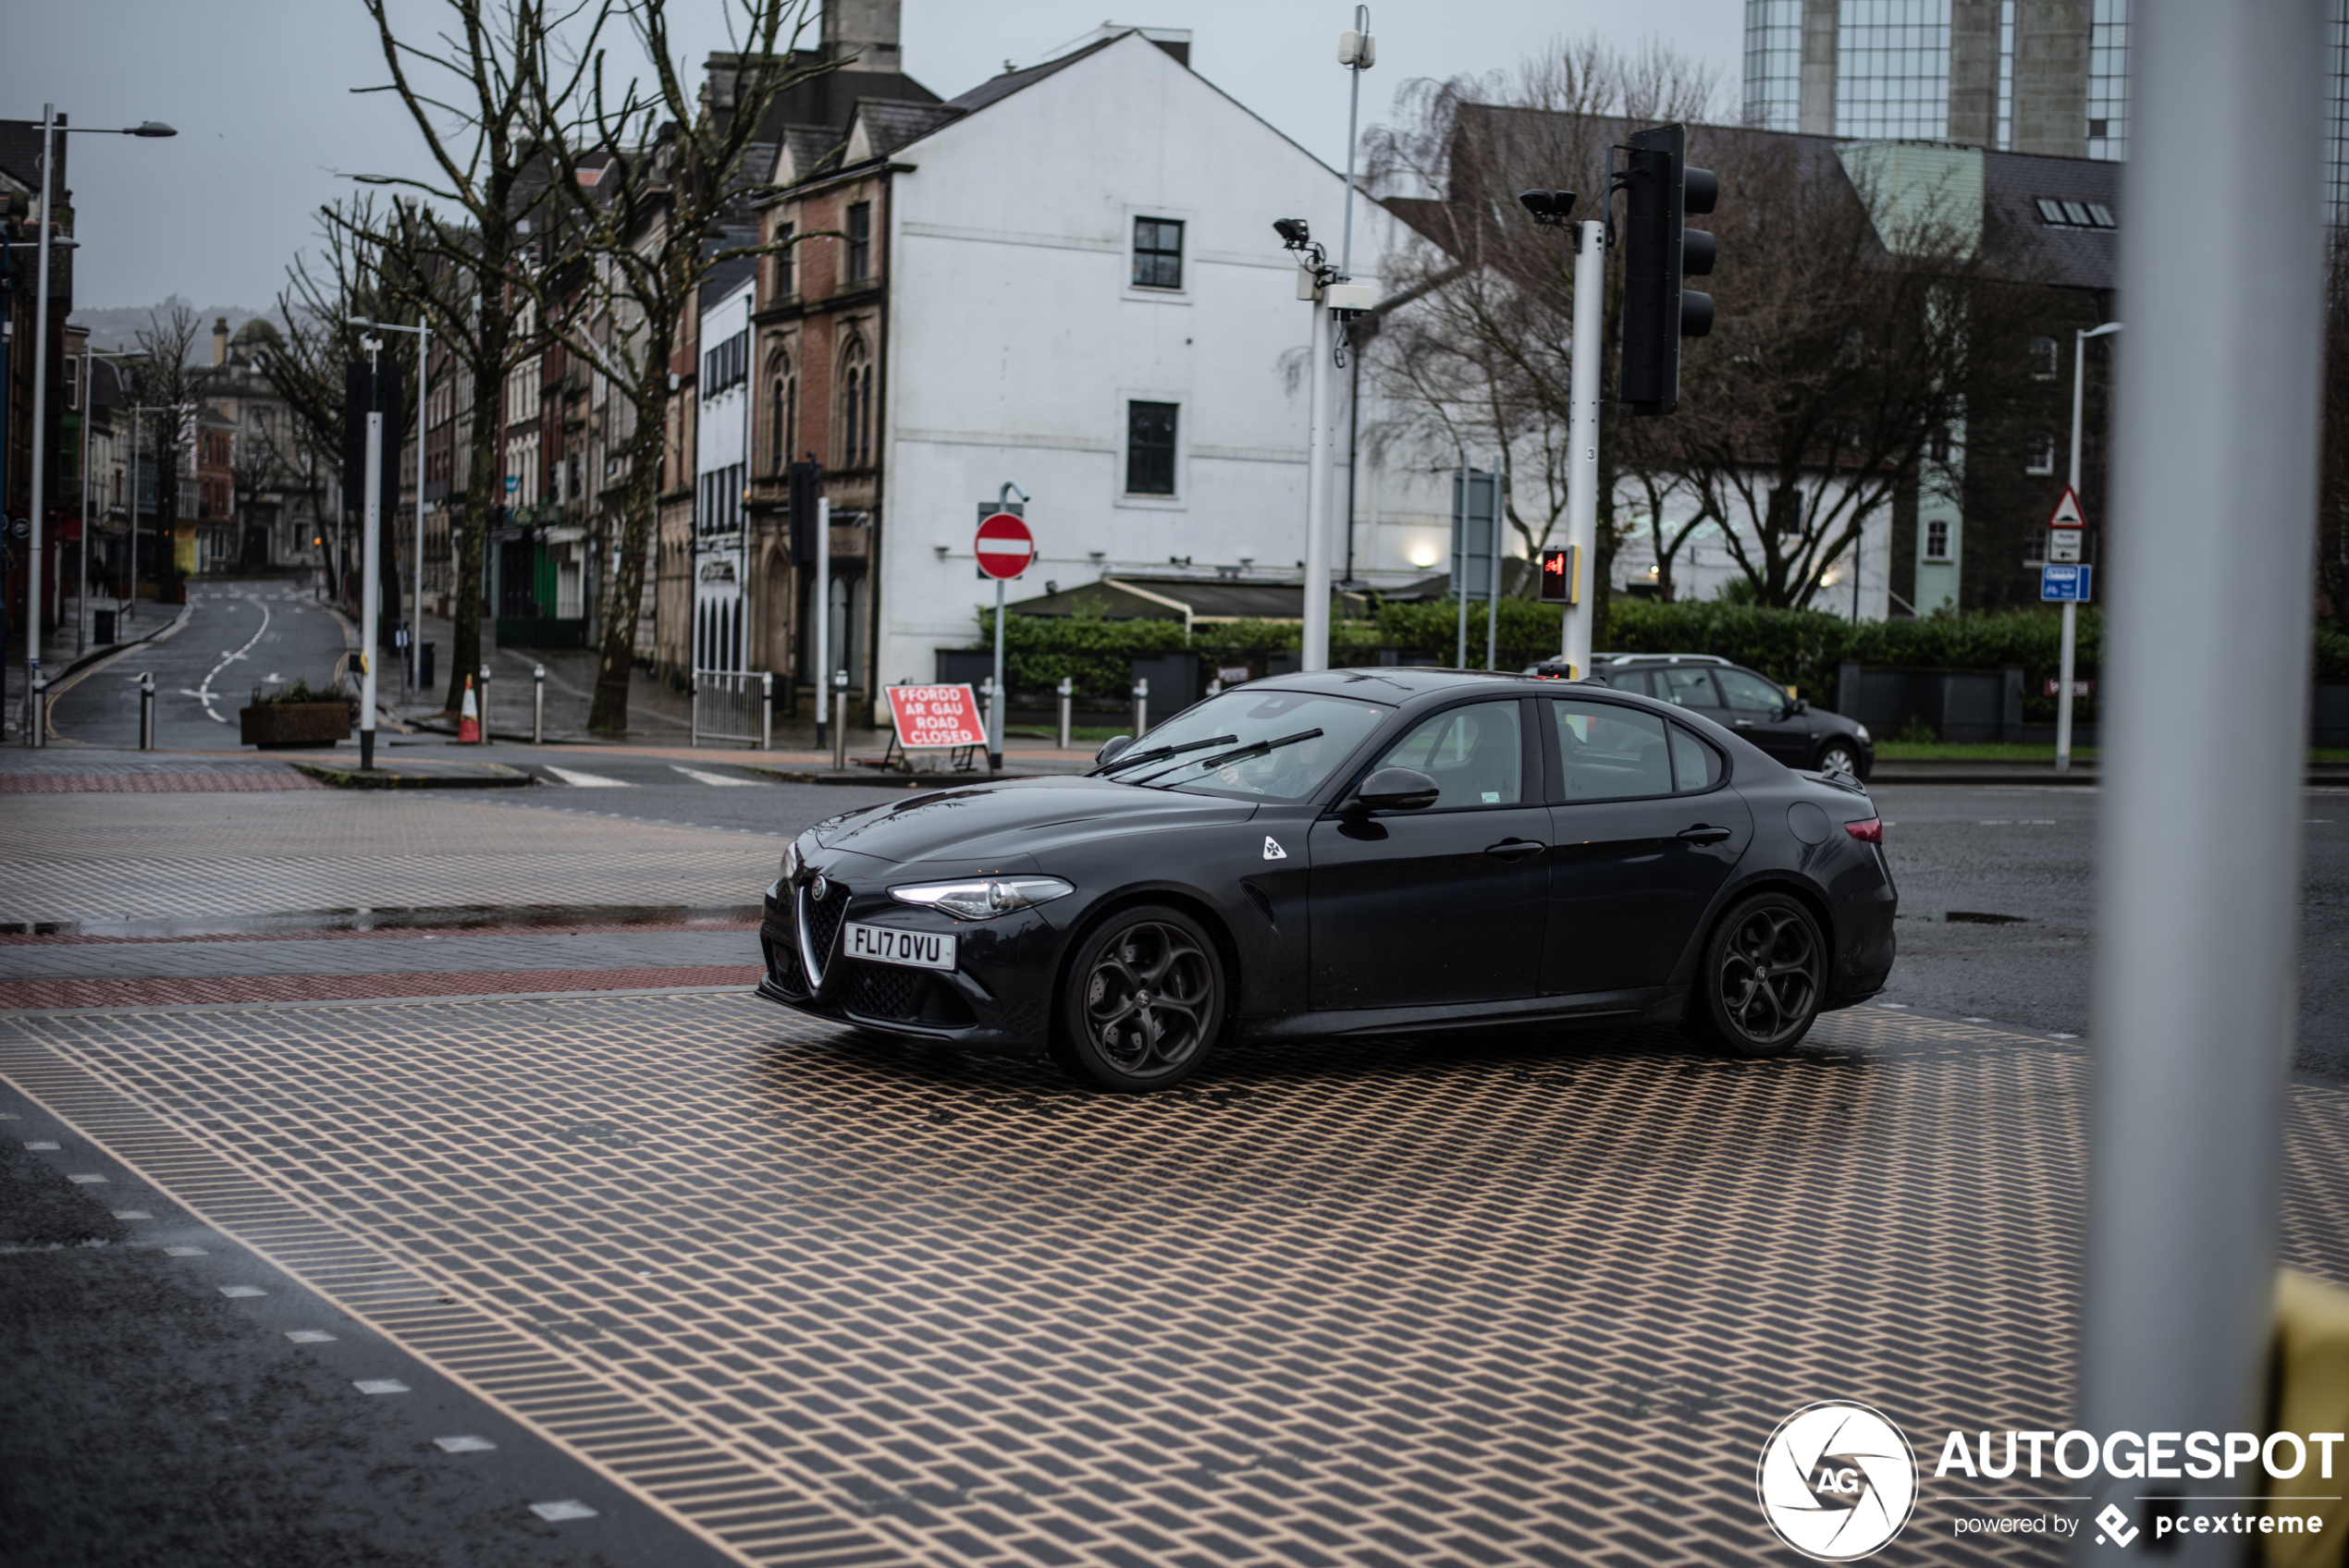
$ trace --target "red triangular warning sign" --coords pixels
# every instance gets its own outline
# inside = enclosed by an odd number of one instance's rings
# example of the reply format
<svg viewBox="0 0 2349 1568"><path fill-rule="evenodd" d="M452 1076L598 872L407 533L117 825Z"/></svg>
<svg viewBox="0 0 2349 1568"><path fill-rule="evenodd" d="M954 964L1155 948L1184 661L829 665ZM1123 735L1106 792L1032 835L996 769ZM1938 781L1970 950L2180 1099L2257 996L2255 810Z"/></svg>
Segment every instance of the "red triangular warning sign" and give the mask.
<svg viewBox="0 0 2349 1568"><path fill-rule="evenodd" d="M2047 526L2055 529L2085 529L2085 519L2076 496L2072 489L2067 485Z"/></svg>

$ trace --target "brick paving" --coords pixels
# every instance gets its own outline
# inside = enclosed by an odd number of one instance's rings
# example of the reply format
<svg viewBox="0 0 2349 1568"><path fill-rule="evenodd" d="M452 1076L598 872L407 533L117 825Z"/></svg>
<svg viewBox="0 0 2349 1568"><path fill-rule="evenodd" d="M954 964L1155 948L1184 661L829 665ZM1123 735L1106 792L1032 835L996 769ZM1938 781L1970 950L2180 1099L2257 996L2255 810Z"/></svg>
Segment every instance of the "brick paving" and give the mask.
<svg viewBox="0 0 2349 1568"><path fill-rule="evenodd" d="M0 1010L80 1010L466 996L520 992L589 992L633 989L756 986L762 970L754 964L656 968L251 975L116 979L80 978L0 981Z"/></svg>
<svg viewBox="0 0 2349 1568"><path fill-rule="evenodd" d="M389 974L688 967L756 963L758 950L752 922L695 926L611 926L596 932L519 928L447 934L417 931L336 933L290 940L234 938L193 942L21 938L0 944L0 981Z"/></svg>
<svg viewBox="0 0 2349 1568"><path fill-rule="evenodd" d="M208 772L117 772L0 774L0 793L180 792L241 792L324 789L321 783L297 772L221 771Z"/></svg>
<svg viewBox="0 0 2349 1568"><path fill-rule="evenodd" d="M1755 1452L1797 1404L1835 1396L1875 1403L1927 1450L1944 1430L2069 1424L2088 1056L2050 1041L1868 1008L1829 1017L1796 1057L1755 1064L1693 1054L1673 1035L1633 1032L1234 1052L1179 1093L1128 1097L1081 1092L1045 1068L837 1030L733 993L20 1017L0 1027L0 1072L89 1140L65 1157L93 1172L117 1159L749 1563L1710 1563L1777 1558L1753 1501ZM2349 1282L2349 1091L2303 1083L2291 1093L2281 1241L2289 1263ZM2029 1538L1951 1535L1956 1488L1926 1478L1920 1510L1885 1563L2051 1562Z"/></svg>

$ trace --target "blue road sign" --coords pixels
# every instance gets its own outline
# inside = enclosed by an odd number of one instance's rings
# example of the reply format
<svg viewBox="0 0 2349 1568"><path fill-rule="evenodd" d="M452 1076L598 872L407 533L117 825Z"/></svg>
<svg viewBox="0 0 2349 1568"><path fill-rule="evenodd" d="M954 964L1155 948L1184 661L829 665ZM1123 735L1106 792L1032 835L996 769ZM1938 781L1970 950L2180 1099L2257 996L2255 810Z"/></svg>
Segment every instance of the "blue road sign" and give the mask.
<svg viewBox="0 0 2349 1568"><path fill-rule="evenodd" d="M2091 567L2086 565L2048 564L2042 566L2042 601L2085 603L2091 601Z"/></svg>

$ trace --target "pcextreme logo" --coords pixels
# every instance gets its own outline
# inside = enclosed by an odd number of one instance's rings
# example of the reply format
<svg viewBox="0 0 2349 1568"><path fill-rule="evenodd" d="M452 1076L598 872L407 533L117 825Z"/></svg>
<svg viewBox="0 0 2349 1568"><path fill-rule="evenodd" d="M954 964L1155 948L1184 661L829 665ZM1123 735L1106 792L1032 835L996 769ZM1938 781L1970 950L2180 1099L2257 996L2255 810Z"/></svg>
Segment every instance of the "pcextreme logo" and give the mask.
<svg viewBox="0 0 2349 1568"><path fill-rule="evenodd" d="M1907 1522L1917 1500L1918 1468L1914 1452L1901 1430L1878 1411L1850 1402L1822 1402L1799 1409L1781 1423L1764 1446L1757 1469L1757 1496L1765 1520L1787 1546L1818 1562L1842 1562L1868 1557L1890 1542Z"/></svg>

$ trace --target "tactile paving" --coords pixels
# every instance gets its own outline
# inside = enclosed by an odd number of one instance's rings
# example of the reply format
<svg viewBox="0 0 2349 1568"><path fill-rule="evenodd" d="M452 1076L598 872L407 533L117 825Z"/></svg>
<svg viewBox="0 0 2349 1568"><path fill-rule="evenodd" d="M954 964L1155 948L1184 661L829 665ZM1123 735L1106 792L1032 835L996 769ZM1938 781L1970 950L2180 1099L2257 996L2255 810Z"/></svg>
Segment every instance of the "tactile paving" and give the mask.
<svg viewBox="0 0 2349 1568"><path fill-rule="evenodd" d="M2071 1408L2087 1054L2077 1047L1866 1008L1829 1017L1800 1055L1756 1064L1693 1053L1672 1035L1638 1032L1238 1051L1178 1093L1121 1097L1083 1091L1042 1068L838 1030L734 994L196 1013L96 1013L18 1020L0 1039L0 1072L161 1186L751 1563L1716 1563L1782 1560L1753 1504L1753 1462L1770 1428L1802 1403L1850 1397L1885 1409L1924 1447L1951 1427L2059 1427ZM2349 1280L2349 1093L2304 1084L2292 1091L2282 1244L2295 1265ZM1933 1501L1877 1561L1892 1563L2053 1561L2028 1538L1952 1536L1952 1507Z"/></svg>

